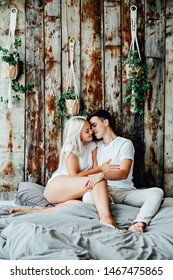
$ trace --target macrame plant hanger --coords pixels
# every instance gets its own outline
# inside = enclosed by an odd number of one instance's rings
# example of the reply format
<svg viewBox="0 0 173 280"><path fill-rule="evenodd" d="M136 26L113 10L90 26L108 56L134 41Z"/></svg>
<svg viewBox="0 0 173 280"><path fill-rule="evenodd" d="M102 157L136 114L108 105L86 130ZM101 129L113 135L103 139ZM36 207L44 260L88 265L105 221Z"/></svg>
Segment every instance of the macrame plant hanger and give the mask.
<svg viewBox="0 0 173 280"><path fill-rule="evenodd" d="M18 72L18 65L15 66L11 65L10 65L6 62L5 61L2 67L2 75L4 78L8 78L9 83L8 92L8 108L12 108L13 106L12 97L11 80L16 79ZM14 50L15 33L17 16L17 10L16 8L12 8L11 10L10 17L10 21L8 38L7 43L7 48L11 54Z"/></svg>
<svg viewBox="0 0 173 280"><path fill-rule="evenodd" d="M131 24L131 36L132 38L130 47L130 51L135 50L135 42L136 44L136 45L138 53L139 58L141 59L141 57L138 43L137 32L137 7L134 5L133 4L130 8Z"/></svg>
<svg viewBox="0 0 173 280"><path fill-rule="evenodd" d="M76 39L72 38L69 43L70 53L70 66L68 74L67 85L67 90L65 91L71 91L73 87L74 89L74 93L76 98L75 100L67 99L66 100L66 105L68 108L68 112L70 115L77 114L78 114L79 110L79 97L78 90L75 77L74 66L74 62L73 64L74 58L75 40Z"/></svg>
<svg viewBox="0 0 173 280"><path fill-rule="evenodd" d="M130 56L130 52L135 50L135 44L136 46L139 58L141 61L141 57L139 47L137 35L137 7L134 5L133 4L130 8L131 25L131 43L129 53ZM134 104L134 110L132 107L130 112L135 113L135 104L135 100L133 96L131 102L132 103ZM133 89L132 92L134 91ZM139 69L138 70L139 72Z"/></svg>

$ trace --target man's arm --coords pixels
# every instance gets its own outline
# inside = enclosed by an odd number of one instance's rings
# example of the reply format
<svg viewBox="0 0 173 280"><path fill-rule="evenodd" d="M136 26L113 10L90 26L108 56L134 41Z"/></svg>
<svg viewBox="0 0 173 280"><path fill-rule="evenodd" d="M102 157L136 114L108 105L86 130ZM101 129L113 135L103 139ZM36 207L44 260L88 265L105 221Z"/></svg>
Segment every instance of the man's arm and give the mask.
<svg viewBox="0 0 173 280"><path fill-rule="evenodd" d="M109 180L115 181L120 180L127 179L127 178L129 174L132 163L132 160L130 159L124 159L121 163L118 169L112 168L114 169L109 168L109 171L101 172L97 174L89 175L89 179L88 184L87 183L88 188L93 188L95 184L104 179ZM108 170L107 167L106 170Z"/></svg>
<svg viewBox="0 0 173 280"><path fill-rule="evenodd" d="M120 168L115 170L116 169L109 169L111 170L104 172L103 170L103 173L104 179L108 180L112 180L113 181L127 179L127 178L129 174L132 163L132 159L124 159L120 164Z"/></svg>

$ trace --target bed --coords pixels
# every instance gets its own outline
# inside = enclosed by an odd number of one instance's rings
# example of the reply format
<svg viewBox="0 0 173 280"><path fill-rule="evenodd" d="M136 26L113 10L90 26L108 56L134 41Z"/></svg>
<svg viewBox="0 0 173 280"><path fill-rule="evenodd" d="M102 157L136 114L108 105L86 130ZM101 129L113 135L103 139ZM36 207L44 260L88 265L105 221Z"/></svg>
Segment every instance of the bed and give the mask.
<svg viewBox="0 0 173 280"><path fill-rule="evenodd" d="M26 182L21 182L14 202L5 203L1 202L0 209L0 259L3 260L173 260L173 198L165 199L158 212L152 220L146 232L142 233L129 232L127 229L133 220L139 210L138 208L120 204L110 204L111 212L118 225L118 229L112 229L103 225L99 224L97 212L93 205L86 204L72 205L55 211L50 213L22 213L10 214L9 211L13 206L22 207L55 207L45 200L43 196L44 187L37 184Z"/></svg>

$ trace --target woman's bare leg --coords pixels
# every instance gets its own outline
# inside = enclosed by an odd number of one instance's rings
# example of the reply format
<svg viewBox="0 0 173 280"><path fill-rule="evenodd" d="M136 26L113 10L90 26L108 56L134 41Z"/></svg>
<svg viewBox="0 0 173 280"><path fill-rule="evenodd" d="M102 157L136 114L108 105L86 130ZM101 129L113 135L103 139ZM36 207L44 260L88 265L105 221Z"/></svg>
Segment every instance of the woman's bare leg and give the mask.
<svg viewBox="0 0 173 280"><path fill-rule="evenodd" d="M98 212L100 220L100 224L101 223L110 227L114 228L118 227L117 226L111 215L109 205L109 198L108 193L107 184L105 180L103 180L101 181L95 185L91 193L92 193L92 196L94 204Z"/></svg>
<svg viewBox="0 0 173 280"><path fill-rule="evenodd" d="M79 198L83 196L85 192L91 191L93 199L94 204L98 212L99 217L101 223L109 226L115 228L116 224L111 215L109 205L109 198L108 193L107 184L106 180L103 180L98 183L94 186L92 190L88 190L86 186L89 180L89 178L88 177L62 176L58 176L51 180L47 187L47 191L45 191L45 197L49 202L54 203L56 203L56 197L59 198L59 201L65 200L69 200ZM54 193L56 190L56 194ZM54 199L52 200L50 201L50 199Z"/></svg>
<svg viewBox="0 0 173 280"><path fill-rule="evenodd" d="M85 187L88 181L88 177L57 176L51 180L48 183L45 189L45 197L48 201L49 202L53 204L57 204L56 207L49 208L45 209L39 208L12 208L9 213L26 212L51 212L57 210L57 208L60 208L65 207L69 205L77 203L82 203L76 199L82 197L84 193L89 190Z"/></svg>
<svg viewBox="0 0 173 280"><path fill-rule="evenodd" d="M86 186L90 178L86 177L68 176L56 176L49 181L45 189L45 193L44 195L48 202L52 203L53 204L58 204L67 201L77 199L82 197L84 193L88 191L88 189Z"/></svg>
<svg viewBox="0 0 173 280"><path fill-rule="evenodd" d="M63 203L63 202L80 198L87 192L90 190L87 188L87 184L89 180L89 178L88 177L66 176L58 176L53 178L52 178L48 183L45 189L45 197L48 201L49 202L55 204ZM109 207L109 201L108 196L107 185L105 180L103 180L96 184L92 190L91 190L93 194L93 201L96 208L98 212L99 218L101 223L109 226L115 228L116 224L111 216L110 210Z"/></svg>
<svg viewBox="0 0 173 280"><path fill-rule="evenodd" d="M55 207L47 208L12 208L10 211L10 213L19 213L23 212L27 213L40 212L53 212L57 210L58 209L59 209L72 205L77 204L81 204L82 202L78 200L71 200L61 203L57 204Z"/></svg>

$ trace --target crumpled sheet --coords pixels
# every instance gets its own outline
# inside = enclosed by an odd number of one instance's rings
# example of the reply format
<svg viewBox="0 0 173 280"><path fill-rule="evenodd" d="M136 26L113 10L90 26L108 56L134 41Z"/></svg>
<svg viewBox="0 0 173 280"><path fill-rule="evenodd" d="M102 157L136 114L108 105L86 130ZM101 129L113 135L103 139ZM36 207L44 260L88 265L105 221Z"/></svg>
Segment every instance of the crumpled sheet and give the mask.
<svg viewBox="0 0 173 280"><path fill-rule="evenodd" d="M93 205L81 204L66 207L51 213L27 213L9 214L10 205L0 209L0 259L15 260L39 260L44 259L51 260L87 260L91 259L96 260L156 260L173 259L173 207L161 207L159 211L152 220L145 233L135 233L127 230L130 225L133 221L139 210L138 208L119 204L110 205L112 214L118 225L118 229L113 229L100 224L96 210Z"/></svg>

